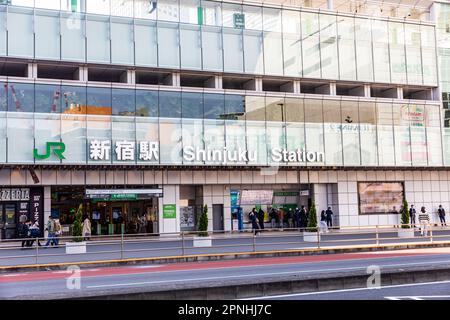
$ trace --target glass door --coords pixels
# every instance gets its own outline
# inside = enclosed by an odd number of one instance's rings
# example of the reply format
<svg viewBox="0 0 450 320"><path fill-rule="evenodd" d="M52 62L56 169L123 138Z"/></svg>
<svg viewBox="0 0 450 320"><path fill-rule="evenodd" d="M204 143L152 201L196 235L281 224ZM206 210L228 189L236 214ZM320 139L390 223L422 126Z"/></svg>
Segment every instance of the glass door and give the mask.
<svg viewBox="0 0 450 320"><path fill-rule="evenodd" d="M17 232L17 222L16 205L14 204L5 204L4 207L4 221L5 239L12 239L16 238Z"/></svg>

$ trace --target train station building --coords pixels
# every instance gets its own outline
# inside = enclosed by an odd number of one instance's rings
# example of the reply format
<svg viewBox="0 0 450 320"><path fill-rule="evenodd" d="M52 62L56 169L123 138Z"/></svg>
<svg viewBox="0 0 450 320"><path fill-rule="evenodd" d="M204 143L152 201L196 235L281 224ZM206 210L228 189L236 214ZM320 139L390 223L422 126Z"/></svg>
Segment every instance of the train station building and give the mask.
<svg viewBox="0 0 450 320"><path fill-rule="evenodd" d="M245 0L241 1L189 0L0 0L0 226L2 238L14 238L19 215L24 213L43 226L50 215L56 216L68 228L74 220L73 210L82 204L86 214L101 226L96 234L129 233L165 233L195 230L203 206L208 205L209 230L235 230L238 208L244 212L244 222L253 206L265 210L273 206L285 209L316 204L318 212L331 206L334 212L334 226L398 225L403 198L418 208L425 206L435 222L439 205L450 211L450 26L450 4L446 1ZM139 218L147 221L145 231L139 228ZM120 219L124 220L124 230L116 227Z"/></svg>

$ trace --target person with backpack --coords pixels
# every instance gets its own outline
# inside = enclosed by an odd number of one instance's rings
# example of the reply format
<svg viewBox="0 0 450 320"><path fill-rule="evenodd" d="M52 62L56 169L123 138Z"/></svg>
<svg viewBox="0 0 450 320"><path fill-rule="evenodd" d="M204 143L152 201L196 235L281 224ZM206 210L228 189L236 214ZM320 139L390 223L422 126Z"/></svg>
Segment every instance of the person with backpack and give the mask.
<svg viewBox="0 0 450 320"><path fill-rule="evenodd" d="M28 221L26 220L21 222L20 222L18 226L18 232L19 238L24 239L23 241L22 239L21 247L23 248L28 246L28 238L29 228Z"/></svg>
<svg viewBox="0 0 450 320"><path fill-rule="evenodd" d="M438 212L439 217L441 224L441 226L446 226L445 215L445 211L443 207L441 206L443 205L439 205Z"/></svg>
<svg viewBox="0 0 450 320"><path fill-rule="evenodd" d="M411 204L411 206L409 210L410 220L411 225L416 226L415 223L416 225L416 211L413 204L412 206Z"/></svg>
<svg viewBox="0 0 450 320"><path fill-rule="evenodd" d="M331 227L333 226L332 224L332 220L333 212L330 206L329 206L326 211L326 217L327 227Z"/></svg>
<svg viewBox="0 0 450 320"><path fill-rule="evenodd" d="M257 213L255 208L253 208L249 215L249 218L251 222L252 226L252 230L254 233L254 235L257 235L259 232L259 227L258 222Z"/></svg>
<svg viewBox="0 0 450 320"><path fill-rule="evenodd" d="M55 232L55 222L52 216L50 214L46 227L46 231L48 231L48 239L45 245L45 247L49 247L49 245L53 245L52 246L57 244L57 241Z"/></svg>
<svg viewBox="0 0 450 320"><path fill-rule="evenodd" d="M62 234L62 227L59 219L57 218L55 219L54 220L54 228L55 234L54 239L55 243L55 247L58 247L59 243L59 239L58 239Z"/></svg>
<svg viewBox="0 0 450 320"><path fill-rule="evenodd" d="M84 240L89 240L91 236L91 223L87 214L82 224L83 230L82 232L84 237Z"/></svg>
<svg viewBox="0 0 450 320"><path fill-rule="evenodd" d="M428 228L430 220L430 217L426 210L424 206L422 206L418 219L419 219L419 223L421 227L421 235L426 237L428 233Z"/></svg>
<svg viewBox="0 0 450 320"><path fill-rule="evenodd" d="M35 221L33 225L29 228L30 236L29 247L33 246L34 241L37 240L37 245L40 246L41 246L40 242L39 237L41 237L41 234L38 221Z"/></svg>

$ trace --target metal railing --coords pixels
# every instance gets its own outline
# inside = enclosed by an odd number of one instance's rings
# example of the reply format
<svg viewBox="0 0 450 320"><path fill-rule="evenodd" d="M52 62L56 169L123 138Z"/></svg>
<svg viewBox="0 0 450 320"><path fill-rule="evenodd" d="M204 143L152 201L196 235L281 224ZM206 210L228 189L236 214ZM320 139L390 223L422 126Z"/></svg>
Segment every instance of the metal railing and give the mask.
<svg viewBox="0 0 450 320"><path fill-rule="evenodd" d="M201 237L199 232L190 231L173 233L153 234L148 233L140 234L129 234L90 236L88 240L78 244L78 248L86 246L86 253L67 254L66 242L73 242L74 237L57 237L57 246L66 250L53 250L48 247L37 245L42 241L48 241L52 238L27 238L4 240L0 243L0 267L7 266L69 262L73 263L91 261L113 261L129 259L162 258L184 258L191 256L209 254L222 254L251 253L286 250L298 250L305 249L312 250L332 248L352 248L379 247L383 245L410 244L428 244L438 242L450 245L450 228L431 225L427 226L427 235L420 236L423 226L418 226L410 228L402 228L398 225L379 225L375 226L342 228L331 228L326 230L319 228L294 228L230 231L209 231L207 237ZM411 227L409 224L403 227Z"/></svg>

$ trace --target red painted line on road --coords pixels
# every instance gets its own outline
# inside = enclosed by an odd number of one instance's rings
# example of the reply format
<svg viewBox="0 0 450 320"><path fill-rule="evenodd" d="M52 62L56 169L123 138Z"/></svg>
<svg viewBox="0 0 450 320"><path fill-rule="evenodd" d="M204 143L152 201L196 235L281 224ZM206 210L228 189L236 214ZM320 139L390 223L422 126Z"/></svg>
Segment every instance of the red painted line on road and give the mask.
<svg viewBox="0 0 450 320"><path fill-rule="evenodd" d="M392 258L408 256L431 255L435 253L380 253L375 255L370 253L347 253L343 254L337 254L306 256L282 257L247 259L242 259L219 261L204 262L176 263L168 265L131 266L119 267L112 267L89 269L85 269L81 270L81 277L87 277L107 276L116 275L137 274L176 271L203 270L221 268L250 267L253 266L295 264L321 262L369 259ZM65 279L74 274L59 270L57 271L32 272L23 274L19 277L11 277L12 274L0 275L0 283L23 282Z"/></svg>

